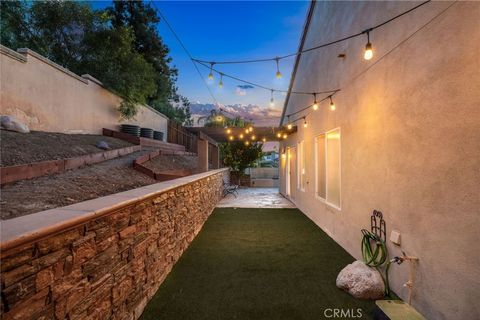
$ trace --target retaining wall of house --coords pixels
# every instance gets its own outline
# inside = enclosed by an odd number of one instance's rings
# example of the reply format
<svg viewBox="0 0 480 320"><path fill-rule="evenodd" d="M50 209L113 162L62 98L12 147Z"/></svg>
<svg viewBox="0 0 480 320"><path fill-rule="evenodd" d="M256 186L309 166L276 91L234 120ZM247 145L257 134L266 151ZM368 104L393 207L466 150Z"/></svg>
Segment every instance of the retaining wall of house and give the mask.
<svg viewBox="0 0 480 320"><path fill-rule="evenodd" d="M117 109L122 99L105 88L100 81L87 74L80 76L66 69L29 49L19 49L15 51L0 45L0 60L2 79L2 86L0 94L0 115L12 115L28 125L31 130L54 132L71 133L102 134L102 128L117 130L120 123L128 123L150 128L164 133L164 140L166 140L168 120L166 116L146 105L139 105L137 114L134 120L123 121Z"/></svg>
<svg viewBox="0 0 480 320"><path fill-rule="evenodd" d="M228 180L228 168L208 172L152 185L64 207L9 220L2 221L1 248L1 307L2 319L36 319L40 318L57 319L137 319L173 266L200 230L221 196L223 180Z"/></svg>

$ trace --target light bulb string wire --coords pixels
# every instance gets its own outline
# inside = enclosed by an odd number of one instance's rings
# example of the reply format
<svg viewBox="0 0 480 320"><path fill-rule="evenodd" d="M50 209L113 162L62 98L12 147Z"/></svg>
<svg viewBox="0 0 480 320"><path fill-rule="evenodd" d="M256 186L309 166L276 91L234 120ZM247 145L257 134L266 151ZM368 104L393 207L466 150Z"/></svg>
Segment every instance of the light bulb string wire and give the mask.
<svg viewBox="0 0 480 320"><path fill-rule="evenodd" d="M380 57L374 62L358 74L352 78L349 82L342 87L343 90L351 85L355 81L360 77L393 52L406 42L412 38L418 33L433 22L435 20L441 16L454 5L460 0L456 0L450 4L444 9L442 10L421 26L407 37L401 41L388 51ZM306 110L310 109L313 105L313 104L305 107L299 110L289 114L285 116L287 117L298 114ZM315 110L311 110L300 117L299 117L294 120L290 120L291 123L293 123L309 116ZM327 96L321 100L317 101L318 104L329 99L332 99L336 92L333 94ZM342 91L339 88L337 92Z"/></svg>
<svg viewBox="0 0 480 320"><path fill-rule="evenodd" d="M187 55L191 61L205 86L209 93L216 107L219 109L220 113L224 113L229 114L235 117L237 116L233 113L228 111L221 107L222 104L219 103L209 86L197 65L193 60L193 57L171 25L168 21L165 16L157 5L155 1L151 1L157 10L161 18L165 23L168 28L175 38ZM223 77L223 72L219 74Z"/></svg>
<svg viewBox="0 0 480 320"><path fill-rule="evenodd" d="M237 64L256 63L261 62L276 61L296 56L301 54L319 49L351 39L357 37L367 34L376 29L380 28L389 23L417 9L430 2L432 0L427 0L385 21L367 29L345 37L322 44L306 49L298 51L294 53L288 54L281 56L277 56L273 58L248 59L244 60L222 61L210 61L199 59L193 58L194 61L203 63L226 64Z"/></svg>
<svg viewBox="0 0 480 320"><path fill-rule="evenodd" d="M170 24L158 6L157 6L155 1L151 1L157 10L158 13L165 23L165 24L187 55L192 61L193 57L190 52L186 47L183 42ZM208 85L196 63L193 62L193 64L202 81L205 85L214 103L218 106L219 104L216 98Z"/></svg>
<svg viewBox="0 0 480 320"><path fill-rule="evenodd" d="M254 86L265 90L282 93L288 93L288 90L284 90L280 89L272 88L265 86L264 85L240 78L211 67L211 65L204 62L200 62L195 60L191 60L199 64L204 67L214 71L215 72L219 74L223 74L223 76L237 81L240 82ZM333 90L319 91L315 92L295 91L291 91L290 93L307 95L332 93L338 90L339 89L331 89Z"/></svg>

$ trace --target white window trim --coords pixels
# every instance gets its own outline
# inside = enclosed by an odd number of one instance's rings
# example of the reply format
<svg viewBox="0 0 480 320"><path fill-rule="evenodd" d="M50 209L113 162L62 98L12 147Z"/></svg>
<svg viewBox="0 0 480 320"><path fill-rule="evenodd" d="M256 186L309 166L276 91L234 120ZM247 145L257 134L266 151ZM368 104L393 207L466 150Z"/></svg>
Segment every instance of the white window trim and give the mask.
<svg viewBox="0 0 480 320"><path fill-rule="evenodd" d="M342 195L342 177L341 173L342 171L341 164L342 136L341 131L341 127L335 128L315 136L315 198L318 200L339 211L341 211ZM325 198L318 196L318 150L317 137L324 135L325 137L325 166L327 162L326 159L328 158L327 151L328 140L327 137L328 133L335 132L333 131L338 131L340 135L339 161L339 198L340 206L338 206L328 201L327 202L328 184L328 169L326 166L325 175Z"/></svg>
<svg viewBox="0 0 480 320"><path fill-rule="evenodd" d="M326 202L326 198L322 198L322 197L318 195L318 183L319 185L318 176L318 169L319 171L318 164L318 137L322 136L323 135L325 140L324 147L324 154L326 155L326 133L322 133L317 135L314 137L314 146L315 158L314 156L315 164L315 198L320 201L324 203ZM326 191L325 194L326 196Z"/></svg>

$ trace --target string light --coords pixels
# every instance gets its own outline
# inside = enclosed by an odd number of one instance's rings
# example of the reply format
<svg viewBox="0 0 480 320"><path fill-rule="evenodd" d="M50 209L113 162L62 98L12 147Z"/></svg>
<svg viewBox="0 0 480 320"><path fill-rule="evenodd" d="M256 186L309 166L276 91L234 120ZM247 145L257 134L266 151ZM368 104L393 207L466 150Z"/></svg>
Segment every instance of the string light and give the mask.
<svg viewBox="0 0 480 320"><path fill-rule="evenodd" d="M229 128L226 130L227 134L229 134L233 131Z"/></svg>
<svg viewBox="0 0 480 320"><path fill-rule="evenodd" d="M283 139L285 139L289 136L286 134L287 133L283 134Z"/></svg>
<svg viewBox="0 0 480 320"><path fill-rule="evenodd" d="M251 126L248 128L249 132L252 132L253 131L253 127Z"/></svg>
<svg viewBox="0 0 480 320"><path fill-rule="evenodd" d="M341 42L349 40L363 35L367 31L361 31L338 39L309 48L303 49L299 51L285 55L272 58L251 59L231 61L218 61L212 62L218 64L236 64L253 63L273 61L277 61L291 57L300 55L304 53L323 48L329 46L337 44ZM427 0L395 16L368 29L368 31L372 31L381 27L413 11L430 2L432 0ZM208 61L197 59L191 59L200 63L213 63Z"/></svg>
<svg viewBox="0 0 480 320"><path fill-rule="evenodd" d="M223 88L223 73L220 73L220 75L219 88Z"/></svg>
<svg viewBox="0 0 480 320"><path fill-rule="evenodd" d="M234 139L234 137L233 136L229 136L229 140L233 141Z"/></svg>
<svg viewBox="0 0 480 320"><path fill-rule="evenodd" d="M245 145L248 146L250 144L248 140L246 142L245 140Z"/></svg>
<svg viewBox="0 0 480 320"><path fill-rule="evenodd" d="M208 76L209 81L210 80L213 80L214 78L213 74L213 70L214 62L211 62L210 65L210 72Z"/></svg>
<svg viewBox="0 0 480 320"><path fill-rule="evenodd" d="M281 78L282 76L281 72L279 70L279 58L277 58L279 57L275 58L277 70L276 74L276 78Z"/></svg>
<svg viewBox="0 0 480 320"><path fill-rule="evenodd" d="M372 59L373 55L373 48L371 42L370 44L369 32L370 34L370 29L365 31L367 35L367 43L365 47L364 58L365 60L369 60Z"/></svg>
<svg viewBox="0 0 480 320"><path fill-rule="evenodd" d="M274 107L275 106L273 94L273 92L275 91L271 90L271 96L270 103L270 107Z"/></svg>
<svg viewBox="0 0 480 320"><path fill-rule="evenodd" d="M312 106L312 107L314 111L318 110L318 104L316 96L316 93L313 93L314 97L314 102Z"/></svg>
<svg viewBox="0 0 480 320"><path fill-rule="evenodd" d="M280 132L277 133L277 138L281 138L282 137L282 133Z"/></svg>
<svg viewBox="0 0 480 320"><path fill-rule="evenodd" d="M249 129L247 127L245 130L246 135L247 134L249 133Z"/></svg>
<svg viewBox="0 0 480 320"><path fill-rule="evenodd" d="M266 142L268 140L265 138L266 137L262 138L262 142Z"/></svg>
<svg viewBox="0 0 480 320"><path fill-rule="evenodd" d="M239 134L239 139L243 139L244 137L244 135L243 134Z"/></svg>
<svg viewBox="0 0 480 320"><path fill-rule="evenodd" d="M332 99L332 96L329 96L330 100L330 109L331 111L335 111L336 109L336 107Z"/></svg>
<svg viewBox="0 0 480 320"><path fill-rule="evenodd" d="M212 72L222 73L224 77L227 77L237 81L245 83L262 89L267 90L286 93L304 95L309 95L313 94L311 92L297 91L291 91L283 90L272 88L256 83L239 78L226 73L220 71L214 68L213 67ZM211 68L210 62L209 64L205 63L200 60L196 59L193 59L192 61L201 65L206 68ZM334 92L338 89L333 89L335 90L318 91L317 94L324 94L322 93L329 94Z"/></svg>
<svg viewBox="0 0 480 320"><path fill-rule="evenodd" d="M307 124L306 117L302 118L304 119L304 126L303 124L304 128L307 128L308 125Z"/></svg>
<svg viewBox="0 0 480 320"><path fill-rule="evenodd" d="M255 141L256 140L256 136L254 135L252 135L251 138L251 140Z"/></svg>
<svg viewBox="0 0 480 320"><path fill-rule="evenodd" d="M293 126L289 119L291 117L289 116L287 117L288 121L287 128L289 130L291 130Z"/></svg>

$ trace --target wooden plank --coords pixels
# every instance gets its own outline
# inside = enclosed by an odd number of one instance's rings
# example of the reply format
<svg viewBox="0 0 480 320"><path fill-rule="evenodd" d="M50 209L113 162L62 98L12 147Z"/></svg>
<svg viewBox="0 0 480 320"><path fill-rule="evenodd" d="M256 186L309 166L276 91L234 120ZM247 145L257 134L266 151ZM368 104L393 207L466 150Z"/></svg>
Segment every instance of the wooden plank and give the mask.
<svg viewBox="0 0 480 320"><path fill-rule="evenodd" d="M404 302L400 300L377 300L376 305L392 320L427 320L411 306Z"/></svg>

